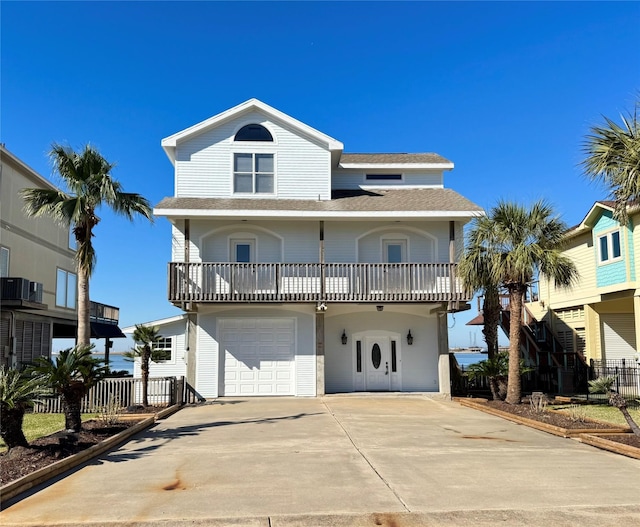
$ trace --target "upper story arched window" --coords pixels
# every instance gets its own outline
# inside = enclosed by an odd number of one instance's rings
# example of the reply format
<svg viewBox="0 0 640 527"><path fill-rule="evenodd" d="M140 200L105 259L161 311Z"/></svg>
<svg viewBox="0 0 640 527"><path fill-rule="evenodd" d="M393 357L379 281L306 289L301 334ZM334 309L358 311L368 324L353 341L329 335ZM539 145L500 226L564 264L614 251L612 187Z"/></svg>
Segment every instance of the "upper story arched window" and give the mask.
<svg viewBox="0 0 640 527"><path fill-rule="evenodd" d="M249 124L242 127L236 134L234 140L237 141L250 141L273 142L273 138L270 132L263 126L259 124Z"/></svg>

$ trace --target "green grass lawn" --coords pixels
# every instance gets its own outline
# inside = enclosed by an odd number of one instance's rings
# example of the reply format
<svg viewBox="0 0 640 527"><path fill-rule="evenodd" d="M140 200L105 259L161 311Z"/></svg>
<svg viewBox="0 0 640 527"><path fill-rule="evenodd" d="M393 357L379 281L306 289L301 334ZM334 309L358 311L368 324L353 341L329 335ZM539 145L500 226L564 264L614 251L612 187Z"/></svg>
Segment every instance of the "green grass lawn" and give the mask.
<svg viewBox="0 0 640 527"><path fill-rule="evenodd" d="M28 442L30 442L36 439L56 432L64 428L64 414L31 413L25 414L23 425L23 431ZM85 421L90 419L97 418L97 414L82 414L82 420ZM0 438L0 451L5 451L6 447L5 443Z"/></svg>
<svg viewBox="0 0 640 527"><path fill-rule="evenodd" d="M605 405L578 405L579 409L574 411L580 412L580 415L588 418L611 423L613 424L627 426L626 420L619 409ZM629 412L635 422L640 424L640 408L630 408ZM556 409L570 414L573 410L568 407L571 405L561 405L553 407Z"/></svg>

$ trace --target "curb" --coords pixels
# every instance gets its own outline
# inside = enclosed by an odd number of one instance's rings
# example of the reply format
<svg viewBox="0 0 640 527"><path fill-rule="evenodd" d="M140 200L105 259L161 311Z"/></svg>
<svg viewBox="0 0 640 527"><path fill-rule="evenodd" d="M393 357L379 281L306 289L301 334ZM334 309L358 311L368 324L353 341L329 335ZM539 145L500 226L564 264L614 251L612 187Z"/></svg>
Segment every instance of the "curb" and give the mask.
<svg viewBox="0 0 640 527"><path fill-rule="evenodd" d="M640 459L640 448L631 446L607 439L606 436L602 436L594 434L583 434L579 436L579 440L583 443L605 450L622 455L637 459Z"/></svg>
<svg viewBox="0 0 640 527"><path fill-rule="evenodd" d="M163 419L176 412L182 407L178 405L174 405L163 410L154 416L146 418L139 423L109 438L78 453L68 457L0 487L0 505L24 492L81 464L88 460L122 444L136 434L154 425L157 420Z"/></svg>

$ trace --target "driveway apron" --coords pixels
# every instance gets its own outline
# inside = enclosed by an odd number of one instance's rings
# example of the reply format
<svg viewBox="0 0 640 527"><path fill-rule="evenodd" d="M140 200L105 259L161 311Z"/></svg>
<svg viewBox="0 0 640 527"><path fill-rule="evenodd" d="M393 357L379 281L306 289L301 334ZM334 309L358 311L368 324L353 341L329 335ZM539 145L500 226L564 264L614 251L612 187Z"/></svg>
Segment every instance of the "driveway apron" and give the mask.
<svg viewBox="0 0 640 527"><path fill-rule="evenodd" d="M639 484L640 462L511 423L449 402L418 396L348 396L316 398L276 398L224 399L200 406L184 409L137 436L127 444L92 461L8 507L0 515L0 524L9 525L200 520L211 518L268 518L273 516L314 514L327 515L384 512L397 514L489 509L520 510L601 506L640 506Z"/></svg>

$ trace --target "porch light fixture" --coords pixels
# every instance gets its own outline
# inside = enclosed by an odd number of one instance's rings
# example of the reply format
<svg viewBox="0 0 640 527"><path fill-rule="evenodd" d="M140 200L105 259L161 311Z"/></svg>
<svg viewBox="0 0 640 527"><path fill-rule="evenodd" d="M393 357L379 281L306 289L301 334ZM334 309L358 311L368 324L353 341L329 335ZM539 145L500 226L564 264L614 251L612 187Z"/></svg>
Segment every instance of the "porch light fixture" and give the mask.
<svg viewBox="0 0 640 527"><path fill-rule="evenodd" d="M384 308L384 306L382 305L377 305L376 308L378 312L382 312Z"/></svg>
<svg viewBox="0 0 640 527"><path fill-rule="evenodd" d="M410 330L409 331L407 335L407 343L408 345L412 345L413 343L413 337Z"/></svg>
<svg viewBox="0 0 640 527"><path fill-rule="evenodd" d="M346 330L343 330L342 336L341 337L341 341L343 345L346 345L348 340L348 338L346 334Z"/></svg>

